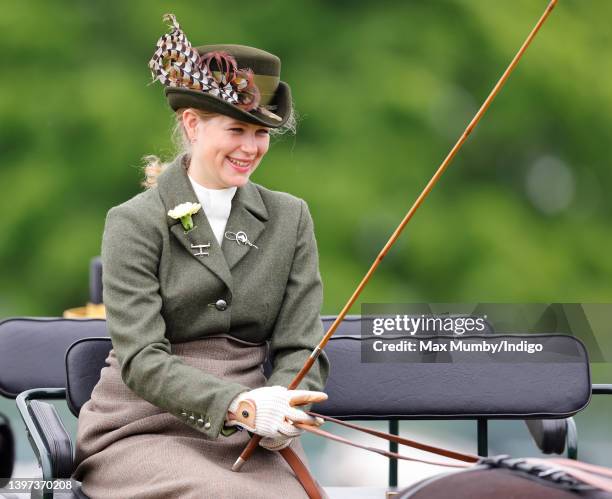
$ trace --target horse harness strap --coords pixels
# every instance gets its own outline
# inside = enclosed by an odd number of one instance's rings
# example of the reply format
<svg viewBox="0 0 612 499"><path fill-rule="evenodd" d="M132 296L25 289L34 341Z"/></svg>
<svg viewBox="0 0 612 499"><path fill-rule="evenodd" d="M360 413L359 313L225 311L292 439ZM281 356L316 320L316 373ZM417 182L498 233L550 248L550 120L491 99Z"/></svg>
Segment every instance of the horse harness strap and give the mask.
<svg viewBox="0 0 612 499"><path fill-rule="evenodd" d="M490 457L481 457L476 455L461 453L425 444L336 419L308 411L310 415L393 442L460 461L460 463L449 463L419 459L388 451L355 443L347 439L323 430L316 426L300 423L294 423L297 427L314 434L342 443L373 452L391 458L455 468L469 468L479 464L494 468L505 468L538 478L572 490L598 489L607 492L612 492L612 469L563 458L542 459L538 458L513 459L506 455ZM296 455L287 447L280 452L292 468L311 499L321 499L321 494L315 481Z"/></svg>
<svg viewBox="0 0 612 499"><path fill-rule="evenodd" d="M530 458L526 458L527 463L541 466L552 467L550 473L560 472L566 474L578 481L597 489L612 493L612 469L567 459L559 458L548 459Z"/></svg>

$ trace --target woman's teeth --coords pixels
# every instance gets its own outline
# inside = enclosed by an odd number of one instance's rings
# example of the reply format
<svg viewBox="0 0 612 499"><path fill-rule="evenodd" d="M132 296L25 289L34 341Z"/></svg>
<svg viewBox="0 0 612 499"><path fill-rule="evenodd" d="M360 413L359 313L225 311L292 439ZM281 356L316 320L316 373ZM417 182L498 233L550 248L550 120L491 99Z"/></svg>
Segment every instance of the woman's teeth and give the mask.
<svg viewBox="0 0 612 499"><path fill-rule="evenodd" d="M251 165L251 161L243 161L237 160L233 158L228 157L228 160L234 165L240 168L245 168Z"/></svg>

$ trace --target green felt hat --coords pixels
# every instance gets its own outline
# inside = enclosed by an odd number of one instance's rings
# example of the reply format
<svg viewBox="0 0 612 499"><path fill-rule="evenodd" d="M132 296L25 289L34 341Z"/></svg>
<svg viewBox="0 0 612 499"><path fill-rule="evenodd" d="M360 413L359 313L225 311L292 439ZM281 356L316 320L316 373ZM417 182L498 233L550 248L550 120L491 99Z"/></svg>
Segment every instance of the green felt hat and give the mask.
<svg viewBox="0 0 612 499"><path fill-rule="evenodd" d="M207 45L193 48L173 14L164 14L163 19L169 23L170 32L159 37L155 51L148 64L154 81L159 81L164 85L169 104L175 111L181 108L190 107L225 115L250 123L276 128L283 126L291 116L292 106L290 87L280 80L280 58L270 53L256 48L240 45Z"/></svg>
<svg viewBox="0 0 612 499"><path fill-rule="evenodd" d="M263 50L248 46L228 44L218 44L194 47L201 58L211 54L210 64L210 69L216 78L221 76L223 69L217 63L212 54L217 53L227 53L235 59L238 68L252 70L252 81L259 91L260 97L259 105L255 110L248 111L209 91L176 86L166 86L165 94L172 109L175 110L186 107L190 107L221 114L249 123L261 125L273 128L278 128L285 124L290 117L292 104L290 88L288 84L280 80L281 60L276 56Z"/></svg>

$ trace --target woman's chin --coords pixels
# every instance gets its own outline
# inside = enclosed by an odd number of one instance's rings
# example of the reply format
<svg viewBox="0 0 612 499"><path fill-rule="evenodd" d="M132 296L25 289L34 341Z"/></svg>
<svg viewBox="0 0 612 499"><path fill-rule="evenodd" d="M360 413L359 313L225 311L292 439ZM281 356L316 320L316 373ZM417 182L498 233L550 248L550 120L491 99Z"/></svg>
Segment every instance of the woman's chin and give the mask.
<svg viewBox="0 0 612 499"><path fill-rule="evenodd" d="M245 185L249 180L250 174L240 174L235 173L226 176L224 180L225 184L232 187L241 187Z"/></svg>
<svg viewBox="0 0 612 499"><path fill-rule="evenodd" d="M250 177L254 170L255 169L250 168L247 172L240 172L233 168L226 168L224 172L223 179L226 184L234 186L240 187L244 185L248 182Z"/></svg>

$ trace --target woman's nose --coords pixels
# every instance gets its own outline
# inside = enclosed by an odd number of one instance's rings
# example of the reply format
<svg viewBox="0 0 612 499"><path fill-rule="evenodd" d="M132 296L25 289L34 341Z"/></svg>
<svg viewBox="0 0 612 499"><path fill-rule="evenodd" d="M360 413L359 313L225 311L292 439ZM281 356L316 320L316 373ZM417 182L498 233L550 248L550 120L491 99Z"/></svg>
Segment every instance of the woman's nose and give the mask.
<svg viewBox="0 0 612 499"><path fill-rule="evenodd" d="M249 136L248 137L244 137L244 139L242 142L241 147L244 152L251 154L256 154L257 152L257 144L255 138L256 137Z"/></svg>

